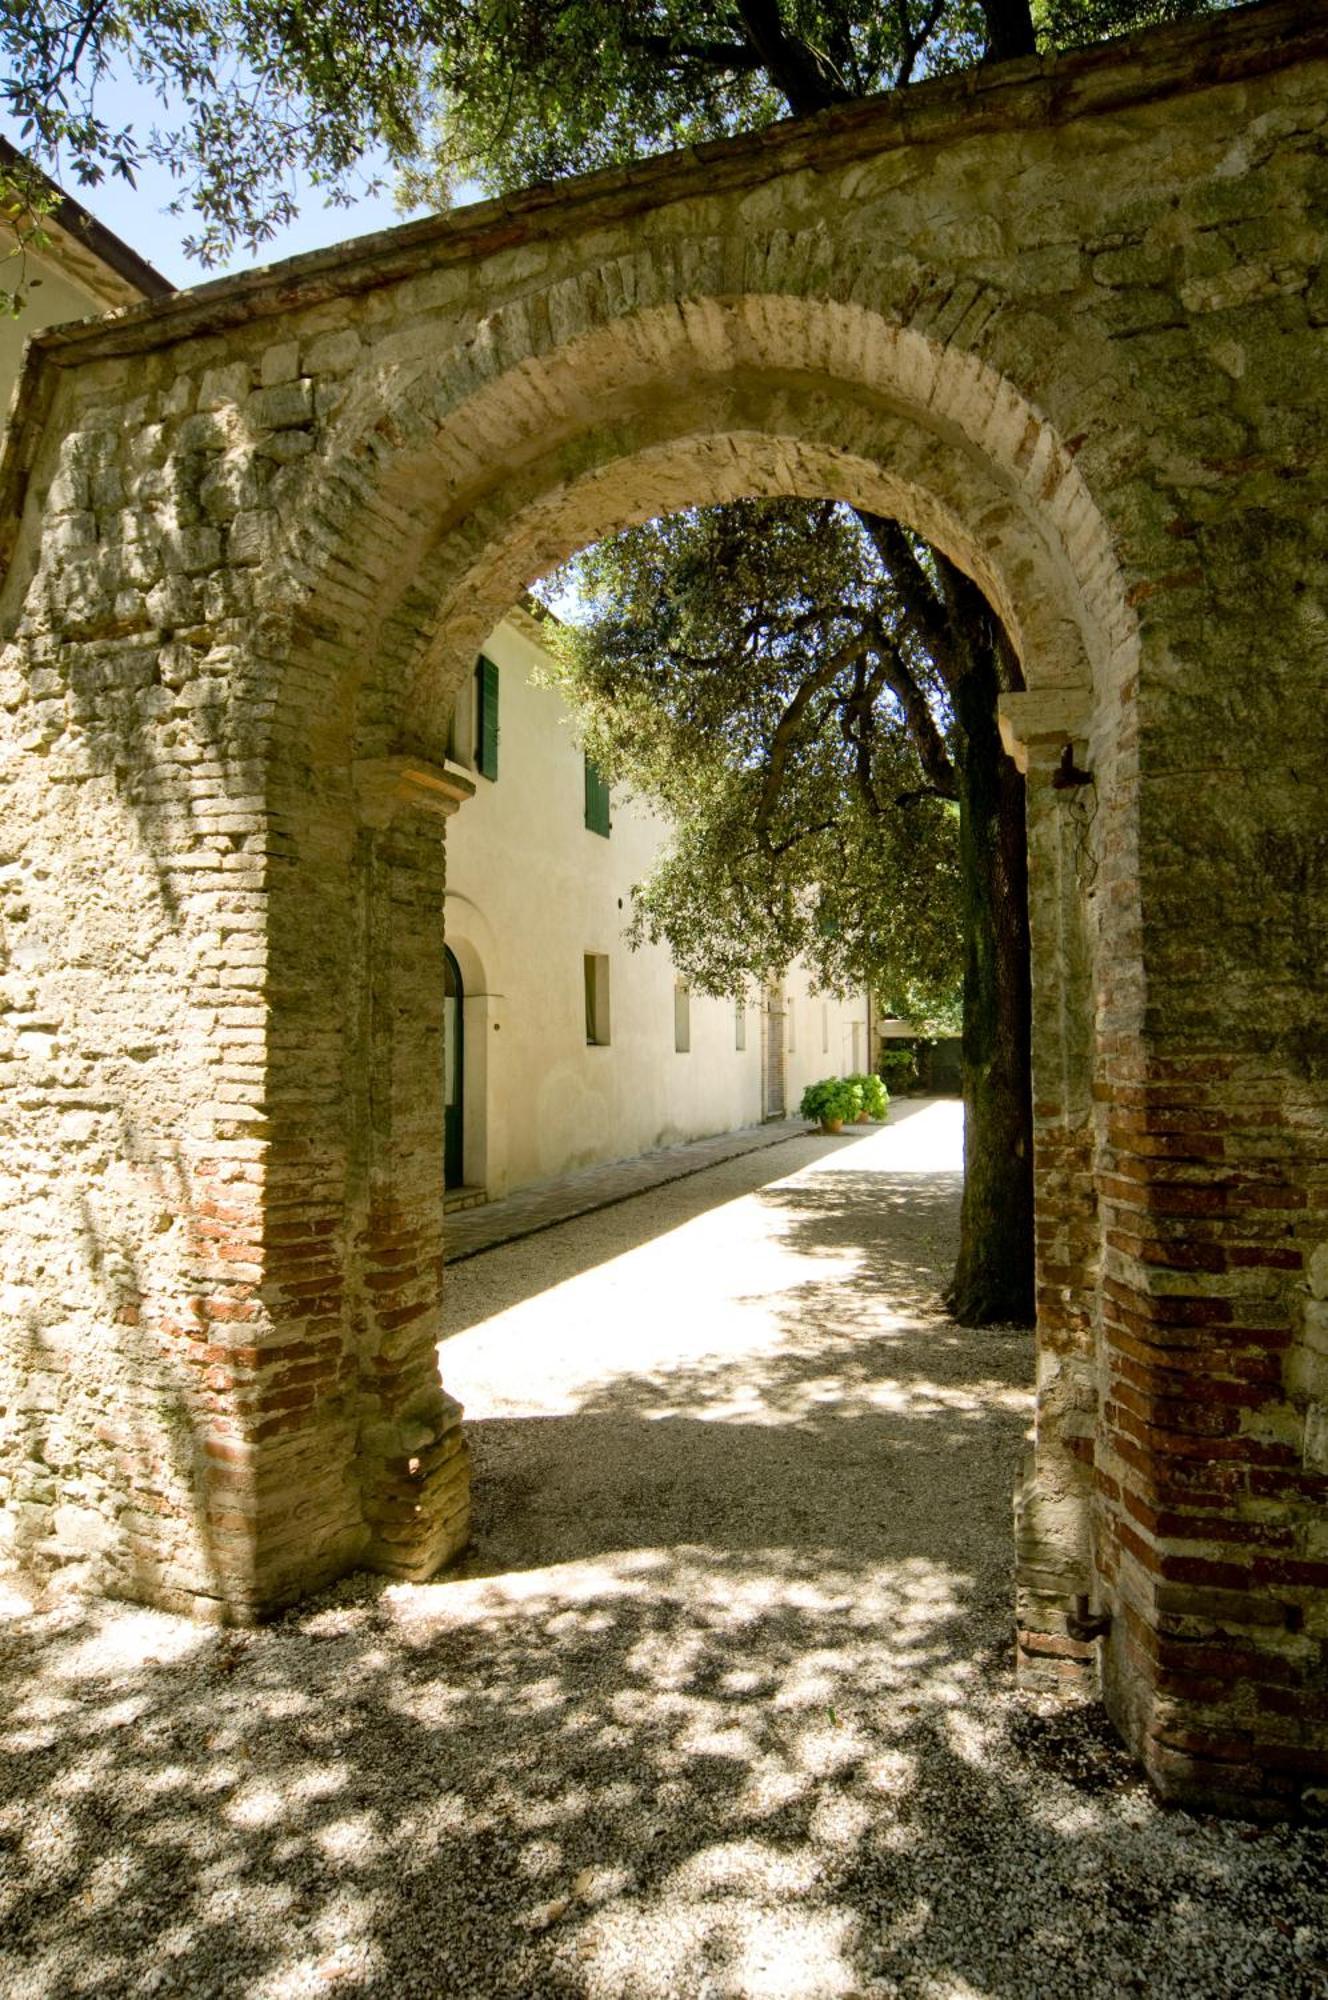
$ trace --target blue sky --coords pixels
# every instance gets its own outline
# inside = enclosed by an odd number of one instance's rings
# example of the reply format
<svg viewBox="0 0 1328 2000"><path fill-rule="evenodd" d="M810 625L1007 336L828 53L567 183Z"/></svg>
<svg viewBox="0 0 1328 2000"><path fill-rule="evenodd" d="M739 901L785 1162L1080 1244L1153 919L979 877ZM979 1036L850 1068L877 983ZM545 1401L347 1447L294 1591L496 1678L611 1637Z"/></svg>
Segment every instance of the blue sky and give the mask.
<svg viewBox="0 0 1328 2000"><path fill-rule="evenodd" d="M254 253L240 252L223 266L206 268L186 257L180 245L195 226L190 214L175 216L165 213L179 189L165 170L146 163L134 187L112 176L93 188L81 188L69 174L61 180L67 192L178 286L189 286L396 225L406 219L395 206L390 185L381 193L361 199L349 208L327 207L321 189L300 187L300 214L295 222ZM170 124L170 114L150 92L128 79L111 79L98 89L97 112L114 126L132 123L141 141L155 124ZM16 146L24 143L16 122L0 117L0 129Z"/></svg>

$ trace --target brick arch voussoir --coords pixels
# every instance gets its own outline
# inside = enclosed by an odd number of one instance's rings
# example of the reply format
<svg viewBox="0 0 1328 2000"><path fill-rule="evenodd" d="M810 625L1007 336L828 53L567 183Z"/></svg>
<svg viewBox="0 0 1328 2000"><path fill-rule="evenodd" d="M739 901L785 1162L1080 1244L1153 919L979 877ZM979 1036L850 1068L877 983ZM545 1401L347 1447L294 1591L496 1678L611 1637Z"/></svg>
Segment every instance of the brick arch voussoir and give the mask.
<svg viewBox="0 0 1328 2000"><path fill-rule="evenodd" d="M1031 305L934 272L926 283L896 264L849 262L820 231L775 232L759 239L667 239L506 300L392 373L359 380L324 448L325 483L316 521L295 523L274 591L290 608L290 667L283 692L298 707L345 713L362 697L365 663L374 660L385 683L415 681L439 608L440 552L462 524L483 521L502 488L617 421L627 424L708 379L780 374L817 384L830 396L883 398L927 437L962 450L1022 510L1060 582L1063 604L1080 632L1095 682L1120 679L1136 639L1107 521L1076 462L1076 398L1089 371L1068 345L1059 368ZM984 522L975 507L958 558L978 574ZM367 705L370 728L389 729L393 698L387 685ZM1037 395L998 365L1004 352L1023 373L1037 358ZM1016 627L1029 621L992 582L978 575Z"/></svg>
<svg viewBox="0 0 1328 2000"><path fill-rule="evenodd" d="M649 423L608 424L548 461L524 468L438 539L421 593L435 608L401 683L400 727L406 732L456 685L486 633L524 588L579 548L622 526L679 508L755 496L832 497L905 521L966 568L1002 614L1038 680L1089 687L1094 677L1090 658L1051 553L1031 533L1016 499L955 446L938 442L880 404L860 404L749 376L736 383L708 383Z"/></svg>

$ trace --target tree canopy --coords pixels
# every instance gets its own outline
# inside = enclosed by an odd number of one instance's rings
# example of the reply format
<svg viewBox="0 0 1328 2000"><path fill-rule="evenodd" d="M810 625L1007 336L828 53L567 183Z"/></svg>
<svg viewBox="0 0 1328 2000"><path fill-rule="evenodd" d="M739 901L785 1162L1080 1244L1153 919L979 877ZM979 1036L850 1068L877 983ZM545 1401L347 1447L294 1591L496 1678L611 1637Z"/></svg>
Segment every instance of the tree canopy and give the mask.
<svg viewBox="0 0 1328 2000"><path fill-rule="evenodd" d="M956 804L944 741L951 720L944 682L916 633L893 579L854 511L835 502L757 500L677 513L596 544L574 567L584 615L553 642L559 684L582 719L588 750L603 773L659 806L673 822L673 841L648 878L636 888L631 936L667 942L678 967L702 990L723 994L778 974L801 954L828 986L869 985L900 1013L954 1019L961 973L963 938ZM922 698L940 757L924 768L908 703Z"/></svg>
<svg viewBox="0 0 1328 2000"><path fill-rule="evenodd" d="M732 5L699 0L587 0L585 4L551 9L536 0L515 0L505 11L504 33L461 37L446 52L443 97L431 170L410 183L420 194L442 196L462 178L502 191L676 148L908 82L924 61L949 67L978 61L985 47L981 10L974 0L903 0L899 6L828 5L816 0L745 0Z"/></svg>

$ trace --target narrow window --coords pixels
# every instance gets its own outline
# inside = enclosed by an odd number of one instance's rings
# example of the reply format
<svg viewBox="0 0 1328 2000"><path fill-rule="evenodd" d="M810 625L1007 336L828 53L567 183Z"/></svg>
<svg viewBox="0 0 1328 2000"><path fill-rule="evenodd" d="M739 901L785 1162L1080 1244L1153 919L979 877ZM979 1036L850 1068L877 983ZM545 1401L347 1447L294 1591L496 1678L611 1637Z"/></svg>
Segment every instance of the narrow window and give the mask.
<svg viewBox="0 0 1328 2000"><path fill-rule="evenodd" d="M609 960L606 954L584 954L585 1019L586 1041L588 1046L608 1046L610 1041Z"/></svg>
<svg viewBox="0 0 1328 2000"><path fill-rule="evenodd" d="M467 690L463 689L454 706L449 720L446 750L447 760L467 768L470 763L470 748L464 724L465 697Z"/></svg>
<svg viewBox="0 0 1328 2000"><path fill-rule="evenodd" d="M796 1007L791 995L788 1002L788 1034L787 1047L789 1052L796 1052Z"/></svg>
<svg viewBox="0 0 1328 2000"><path fill-rule="evenodd" d="M676 981L674 989L675 1052L690 1052L690 992L686 982Z"/></svg>
<svg viewBox="0 0 1328 2000"><path fill-rule="evenodd" d="M734 1028L735 1038L735 1050L740 1052L746 1050L746 1009L744 997L740 995L735 998Z"/></svg>
<svg viewBox="0 0 1328 2000"><path fill-rule="evenodd" d="M499 728L499 668L490 660L481 654L475 669L475 717L474 746L475 768L488 779L496 780L498 772Z"/></svg>
<svg viewBox="0 0 1328 2000"><path fill-rule="evenodd" d="M821 1047L822 1053L827 1053L829 1049L829 1027L828 1004L823 1001L821 1011Z"/></svg>
<svg viewBox="0 0 1328 2000"><path fill-rule="evenodd" d="M585 824L587 829L606 838L610 836L611 826L609 785L601 776L591 759L587 756L584 761L585 769Z"/></svg>

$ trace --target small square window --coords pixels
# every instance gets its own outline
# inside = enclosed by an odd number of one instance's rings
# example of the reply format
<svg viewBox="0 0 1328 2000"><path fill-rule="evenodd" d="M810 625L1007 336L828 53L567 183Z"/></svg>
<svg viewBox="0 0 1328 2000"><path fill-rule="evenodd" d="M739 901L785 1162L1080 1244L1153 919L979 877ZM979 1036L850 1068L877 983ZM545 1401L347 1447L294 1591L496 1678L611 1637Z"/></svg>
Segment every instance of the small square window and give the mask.
<svg viewBox="0 0 1328 2000"><path fill-rule="evenodd" d="M609 958L606 954L584 954L585 1024L587 1046L608 1046L610 1040Z"/></svg>
<svg viewBox="0 0 1328 2000"><path fill-rule="evenodd" d="M677 981L674 990L674 1010L675 1052L690 1052L690 990L685 982Z"/></svg>

